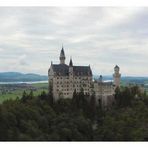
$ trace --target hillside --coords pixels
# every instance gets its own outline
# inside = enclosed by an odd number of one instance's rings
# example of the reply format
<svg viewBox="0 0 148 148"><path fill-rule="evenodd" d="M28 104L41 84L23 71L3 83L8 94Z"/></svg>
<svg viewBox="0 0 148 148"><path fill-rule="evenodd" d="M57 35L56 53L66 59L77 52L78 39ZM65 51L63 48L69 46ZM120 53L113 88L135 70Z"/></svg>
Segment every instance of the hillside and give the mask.
<svg viewBox="0 0 148 148"><path fill-rule="evenodd" d="M46 81L48 80L48 76L36 74L31 73L25 74L17 72L1 72L0 75L0 82L26 82L41 81ZM148 77L142 77L126 76L122 76L121 78L121 82L125 84L130 83L143 84L147 84L148 82ZM104 81L109 80L113 80L113 77L109 75L110 76L103 76L103 79ZM94 79L98 79L100 77L95 75L94 74Z"/></svg>
<svg viewBox="0 0 148 148"><path fill-rule="evenodd" d="M35 81L44 81L48 79L48 78L47 76L35 74L31 73L25 74L17 72L3 72L1 73L0 74L0 82L28 82L32 81L30 82Z"/></svg>

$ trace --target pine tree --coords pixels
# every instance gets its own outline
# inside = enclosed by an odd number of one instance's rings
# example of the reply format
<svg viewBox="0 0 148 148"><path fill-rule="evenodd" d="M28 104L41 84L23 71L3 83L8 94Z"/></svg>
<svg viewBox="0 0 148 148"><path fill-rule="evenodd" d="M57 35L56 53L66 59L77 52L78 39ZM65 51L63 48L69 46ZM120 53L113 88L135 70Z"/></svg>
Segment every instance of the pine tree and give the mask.
<svg viewBox="0 0 148 148"><path fill-rule="evenodd" d="M53 88L51 83L50 81L49 90L48 96L49 102L49 104L52 106L54 102L53 93Z"/></svg>
<svg viewBox="0 0 148 148"><path fill-rule="evenodd" d="M29 96L28 95L29 99L33 99L34 98L33 91L31 89Z"/></svg>
<svg viewBox="0 0 148 148"><path fill-rule="evenodd" d="M72 101L72 108L75 110L79 109L78 108L78 95L76 91L76 88L73 93L73 97L71 103Z"/></svg>
<svg viewBox="0 0 148 148"><path fill-rule="evenodd" d="M94 120L96 115L96 100L94 92L91 96L89 104L89 113L90 119Z"/></svg>
<svg viewBox="0 0 148 148"><path fill-rule="evenodd" d="M21 100L23 101L21 102L26 102L27 100L27 94L25 90L24 89L22 96Z"/></svg>

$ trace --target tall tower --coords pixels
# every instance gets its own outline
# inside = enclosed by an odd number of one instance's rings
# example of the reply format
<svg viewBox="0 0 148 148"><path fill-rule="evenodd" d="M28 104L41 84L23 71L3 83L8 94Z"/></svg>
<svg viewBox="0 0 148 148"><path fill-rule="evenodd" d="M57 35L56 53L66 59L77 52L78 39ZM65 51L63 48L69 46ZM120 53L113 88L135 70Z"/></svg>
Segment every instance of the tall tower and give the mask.
<svg viewBox="0 0 148 148"><path fill-rule="evenodd" d="M119 66L116 65L114 68L114 72L113 76L115 88L120 87L120 82L121 74L119 72L120 69Z"/></svg>
<svg viewBox="0 0 148 148"><path fill-rule="evenodd" d="M64 50L63 45L62 47L59 59L60 59L60 64L65 64L65 58L66 60Z"/></svg>

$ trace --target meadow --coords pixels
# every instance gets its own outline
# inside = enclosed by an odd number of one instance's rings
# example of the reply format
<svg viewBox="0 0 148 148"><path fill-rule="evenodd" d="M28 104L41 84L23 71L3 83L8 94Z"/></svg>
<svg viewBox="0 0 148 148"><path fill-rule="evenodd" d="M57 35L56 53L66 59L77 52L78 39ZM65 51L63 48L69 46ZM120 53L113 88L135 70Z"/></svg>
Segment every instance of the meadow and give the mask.
<svg viewBox="0 0 148 148"><path fill-rule="evenodd" d="M31 90L33 91L33 95L36 96L40 94L41 94L42 90L43 91L47 92L48 90L48 83L38 83L34 84L1 84L0 87L0 103L1 103L6 100L11 99L13 100L17 98L18 96L19 100L21 98L24 91L28 94L29 94Z"/></svg>
<svg viewBox="0 0 148 148"><path fill-rule="evenodd" d="M11 99L13 100L17 98L18 96L19 100L21 98L24 91L28 94L29 94L31 90L33 91L33 95L36 96L40 95L42 91L45 91L47 94L48 90L48 83L41 83L27 84L23 83L25 84L0 84L0 103L1 103L6 100ZM148 94L148 86L146 85L145 84L144 88L147 94ZM127 86L123 83L121 83L122 86Z"/></svg>

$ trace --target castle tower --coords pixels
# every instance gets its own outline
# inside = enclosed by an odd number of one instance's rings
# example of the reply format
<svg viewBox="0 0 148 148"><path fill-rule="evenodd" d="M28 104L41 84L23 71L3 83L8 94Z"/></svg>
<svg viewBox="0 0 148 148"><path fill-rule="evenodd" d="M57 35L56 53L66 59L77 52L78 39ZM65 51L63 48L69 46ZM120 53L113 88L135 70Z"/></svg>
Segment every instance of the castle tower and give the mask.
<svg viewBox="0 0 148 148"><path fill-rule="evenodd" d="M99 80L100 84L101 83L103 82L103 78L102 75L100 75Z"/></svg>
<svg viewBox="0 0 148 148"><path fill-rule="evenodd" d="M114 72L113 76L115 88L120 87L120 82L121 74L119 72L120 69L119 66L116 65L114 68Z"/></svg>
<svg viewBox="0 0 148 148"><path fill-rule="evenodd" d="M72 75L73 75L73 64L72 59L70 59L69 66L69 74Z"/></svg>
<svg viewBox="0 0 148 148"><path fill-rule="evenodd" d="M74 81L73 77L74 73L72 72L74 72L73 68L73 64L72 59L70 59L69 66L69 79L71 83L69 85L69 92L71 97L72 97L74 90Z"/></svg>
<svg viewBox="0 0 148 148"><path fill-rule="evenodd" d="M66 60L64 50L63 45L62 47L59 59L60 59L60 64L65 64L65 58Z"/></svg>

